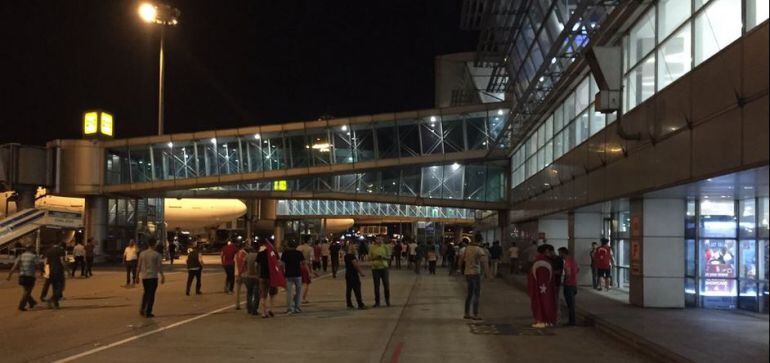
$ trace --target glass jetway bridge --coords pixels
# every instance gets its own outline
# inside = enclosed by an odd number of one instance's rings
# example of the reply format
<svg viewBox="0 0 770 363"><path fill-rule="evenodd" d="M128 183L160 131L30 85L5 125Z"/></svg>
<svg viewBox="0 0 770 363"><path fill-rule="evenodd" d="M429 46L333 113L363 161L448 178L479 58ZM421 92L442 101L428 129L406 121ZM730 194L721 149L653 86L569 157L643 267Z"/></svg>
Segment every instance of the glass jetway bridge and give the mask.
<svg viewBox="0 0 770 363"><path fill-rule="evenodd" d="M489 149L509 116L505 103L498 103L261 126L103 141L55 140L48 144L57 154L57 190L65 195L80 193L140 197L158 196L187 198L202 197L348 200L483 209L505 209L508 162L503 148ZM101 165L101 176L90 175L85 165ZM83 160L85 148L99 157L88 156Z"/></svg>

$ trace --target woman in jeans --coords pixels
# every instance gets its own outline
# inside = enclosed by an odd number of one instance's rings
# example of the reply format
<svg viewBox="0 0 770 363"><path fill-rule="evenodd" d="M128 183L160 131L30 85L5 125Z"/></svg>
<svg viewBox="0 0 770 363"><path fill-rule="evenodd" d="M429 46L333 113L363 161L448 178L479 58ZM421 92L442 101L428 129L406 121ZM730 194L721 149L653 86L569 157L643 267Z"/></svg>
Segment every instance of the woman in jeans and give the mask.
<svg viewBox="0 0 770 363"><path fill-rule="evenodd" d="M138 283L137 274L138 249L134 240L132 239L124 250L123 257L123 261L125 265L126 269L126 283L125 287L129 287L134 285L134 284Z"/></svg>

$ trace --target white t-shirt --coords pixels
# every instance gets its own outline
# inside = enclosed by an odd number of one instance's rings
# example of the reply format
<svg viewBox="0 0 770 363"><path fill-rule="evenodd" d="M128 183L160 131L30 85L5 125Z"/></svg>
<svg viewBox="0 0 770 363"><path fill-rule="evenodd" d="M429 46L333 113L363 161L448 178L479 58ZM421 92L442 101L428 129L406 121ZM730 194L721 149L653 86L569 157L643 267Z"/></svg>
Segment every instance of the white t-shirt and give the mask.
<svg viewBox="0 0 770 363"><path fill-rule="evenodd" d="M84 257L86 253L85 247L81 244L76 244L73 249L73 256L80 257Z"/></svg>
<svg viewBox="0 0 770 363"><path fill-rule="evenodd" d="M124 248L124 257L125 261L132 261L137 260L138 256L137 253L137 249L134 245L134 247L128 247Z"/></svg>
<svg viewBox="0 0 770 363"><path fill-rule="evenodd" d="M510 258L518 258L519 256L519 252L518 247L514 246L511 246L508 250L509 259Z"/></svg>
<svg viewBox="0 0 770 363"><path fill-rule="evenodd" d="M416 255L416 249L418 245L416 245L418 244L413 242L413 243L408 244L408 248L410 256L411 255Z"/></svg>

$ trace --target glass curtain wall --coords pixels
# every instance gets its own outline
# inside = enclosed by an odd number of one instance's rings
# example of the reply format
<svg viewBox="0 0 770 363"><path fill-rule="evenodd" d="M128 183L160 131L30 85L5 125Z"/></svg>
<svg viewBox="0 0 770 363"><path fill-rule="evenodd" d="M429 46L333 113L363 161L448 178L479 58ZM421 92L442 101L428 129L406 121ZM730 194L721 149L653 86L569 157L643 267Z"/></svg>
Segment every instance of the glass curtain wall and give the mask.
<svg viewBox="0 0 770 363"><path fill-rule="evenodd" d="M768 19L768 0L659 0L646 11L629 30L622 39L623 57L623 111L628 112L708 59L747 32ZM570 91L564 99L516 149L511 156L511 189L517 186L571 150L615 120L615 114L605 115L595 112L593 106L593 96L599 91L590 74Z"/></svg>
<svg viewBox="0 0 770 363"><path fill-rule="evenodd" d="M374 122L361 122L318 128L172 141L151 144L111 147L107 149L105 168L105 181L109 185L257 172L294 168L363 162L381 159L418 157L446 153L488 149L490 144L499 133L508 116L508 110L491 105L489 110L443 114L439 111L433 116Z"/></svg>
<svg viewBox="0 0 770 363"><path fill-rule="evenodd" d="M685 298L687 306L696 306L719 309L740 309L764 313L768 313L768 197L735 200L727 198L705 198L688 201L686 222L685 269Z"/></svg>
<svg viewBox="0 0 770 363"><path fill-rule="evenodd" d="M624 107L625 113L633 109L651 96L687 73L693 68L704 62L747 32L768 18L768 1L762 0L659 0L634 24L623 39L624 69Z"/></svg>

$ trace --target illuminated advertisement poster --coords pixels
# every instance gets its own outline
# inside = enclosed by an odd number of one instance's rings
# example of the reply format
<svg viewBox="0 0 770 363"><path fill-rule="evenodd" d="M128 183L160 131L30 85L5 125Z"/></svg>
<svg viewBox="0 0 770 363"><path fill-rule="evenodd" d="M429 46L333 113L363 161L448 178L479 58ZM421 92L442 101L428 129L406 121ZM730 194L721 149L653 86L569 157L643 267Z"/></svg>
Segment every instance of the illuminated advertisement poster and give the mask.
<svg viewBox="0 0 770 363"><path fill-rule="evenodd" d="M702 240L702 274L704 286L702 284L701 294L707 296L734 296L736 288L736 260L735 256L736 244L734 240Z"/></svg>

